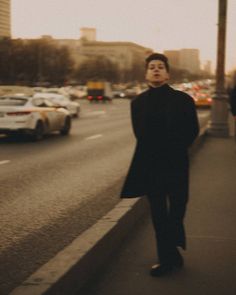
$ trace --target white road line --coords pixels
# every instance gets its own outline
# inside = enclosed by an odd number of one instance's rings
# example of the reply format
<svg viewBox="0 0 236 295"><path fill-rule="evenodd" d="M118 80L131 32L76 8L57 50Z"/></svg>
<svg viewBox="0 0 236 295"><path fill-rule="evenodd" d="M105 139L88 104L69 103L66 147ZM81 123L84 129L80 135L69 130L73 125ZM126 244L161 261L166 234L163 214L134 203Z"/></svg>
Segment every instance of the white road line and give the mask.
<svg viewBox="0 0 236 295"><path fill-rule="evenodd" d="M88 112L84 113L84 116L91 116L102 115L106 114L106 111L100 110L102 111L96 111Z"/></svg>
<svg viewBox="0 0 236 295"><path fill-rule="evenodd" d="M86 138L84 139L86 140L90 140L99 138L103 136L102 134L97 134L95 135L90 136Z"/></svg>
<svg viewBox="0 0 236 295"><path fill-rule="evenodd" d="M6 164L10 162L10 160L2 160L4 161L0 161L0 165Z"/></svg>

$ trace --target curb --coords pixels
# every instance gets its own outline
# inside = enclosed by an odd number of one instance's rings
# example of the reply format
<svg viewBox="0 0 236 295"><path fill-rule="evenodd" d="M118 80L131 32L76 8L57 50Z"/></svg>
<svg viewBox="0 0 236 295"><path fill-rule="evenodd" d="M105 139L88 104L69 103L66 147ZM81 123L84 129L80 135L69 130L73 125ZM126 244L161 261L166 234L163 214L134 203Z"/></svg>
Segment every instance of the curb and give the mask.
<svg viewBox="0 0 236 295"><path fill-rule="evenodd" d="M61 251L52 259L40 268L18 287L13 290L9 295L58 295L73 294L79 290L88 280L92 275L96 273L99 269L119 245L135 224L147 211L148 205L144 197L136 199L123 199L110 211L95 224L85 231L68 246Z"/></svg>
<svg viewBox="0 0 236 295"><path fill-rule="evenodd" d="M126 237L137 221L141 219L148 211L148 203L145 198L136 198L134 199L123 199L110 211L93 225L79 236L68 246L61 251L54 257L41 267L20 285L12 291L9 295L57 295L74 294L80 290L85 284L99 269L107 260L113 252L117 249L124 238ZM190 157L198 150L205 138L207 133L207 126L200 129L200 135L195 141L190 150Z"/></svg>

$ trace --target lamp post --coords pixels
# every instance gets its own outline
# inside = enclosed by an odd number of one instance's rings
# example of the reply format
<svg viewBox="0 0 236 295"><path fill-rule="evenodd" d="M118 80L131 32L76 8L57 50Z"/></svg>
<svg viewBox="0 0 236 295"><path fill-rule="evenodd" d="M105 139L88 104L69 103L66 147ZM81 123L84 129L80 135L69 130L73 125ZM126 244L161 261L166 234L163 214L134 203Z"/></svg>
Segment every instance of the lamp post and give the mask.
<svg viewBox="0 0 236 295"><path fill-rule="evenodd" d="M219 0L218 29L218 39L217 58L216 81L216 85L215 92L213 96L213 101L211 113L211 120L209 130L209 134L214 136L221 137L225 137L229 136L228 117L228 106L227 99L228 97L225 90L225 54L226 32L227 5L227 0Z"/></svg>

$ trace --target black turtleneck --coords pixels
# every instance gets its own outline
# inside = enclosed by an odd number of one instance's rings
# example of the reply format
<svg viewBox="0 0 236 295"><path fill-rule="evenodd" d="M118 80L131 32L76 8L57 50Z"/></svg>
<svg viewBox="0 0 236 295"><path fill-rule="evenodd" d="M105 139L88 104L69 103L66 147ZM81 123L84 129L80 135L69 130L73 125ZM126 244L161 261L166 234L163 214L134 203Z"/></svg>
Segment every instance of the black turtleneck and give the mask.
<svg viewBox="0 0 236 295"><path fill-rule="evenodd" d="M165 151L167 143L167 117L168 115L167 112L168 96L169 84L164 85L156 88L150 87L148 96L147 107L147 122L146 126L147 128L146 133L148 137L148 141L150 145L150 150L154 152L161 151Z"/></svg>

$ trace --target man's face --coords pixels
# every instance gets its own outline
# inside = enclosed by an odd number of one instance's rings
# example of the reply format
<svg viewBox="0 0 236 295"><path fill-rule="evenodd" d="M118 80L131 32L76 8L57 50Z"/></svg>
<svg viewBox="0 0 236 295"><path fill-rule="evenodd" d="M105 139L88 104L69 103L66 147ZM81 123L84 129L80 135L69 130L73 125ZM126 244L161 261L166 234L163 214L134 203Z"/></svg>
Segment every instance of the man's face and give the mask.
<svg viewBox="0 0 236 295"><path fill-rule="evenodd" d="M164 62L160 60L154 60L150 61L147 67L146 74L146 79L148 82L148 84L154 87L158 87L164 85L169 79L169 73L168 73L166 68Z"/></svg>

